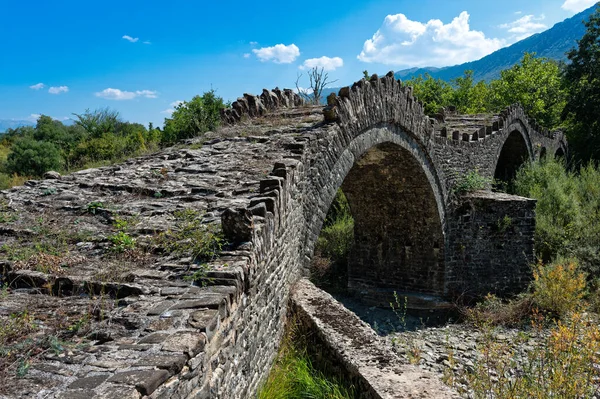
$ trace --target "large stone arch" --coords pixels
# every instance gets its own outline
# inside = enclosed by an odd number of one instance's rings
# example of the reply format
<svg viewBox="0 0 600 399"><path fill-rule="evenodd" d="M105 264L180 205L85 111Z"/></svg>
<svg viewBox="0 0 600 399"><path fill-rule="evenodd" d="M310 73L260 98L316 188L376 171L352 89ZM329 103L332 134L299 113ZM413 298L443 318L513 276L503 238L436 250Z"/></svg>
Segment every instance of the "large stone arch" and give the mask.
<svg viewBox="0 0 600 399"><path fill-rule="evenodd" d="M307 224L305 246L306 261L310 263L318 233L338 188L342 187L347 195L355 220L356 242L349 266L349 286L357 291L368 286L391 290L404 290L442 295L444 288L445 219L446 209L443 184L430 154L417 137L396 124L380 124L357 135L340 152L335 163L327 173L318 172L317 186L308 190L323 193L320 209L314 209L315 203L311 202L306 208ZM380 185L380 191L372 192Z"/></svg>
<svg viewBox="0 0 600 399"><path fill-rule="evenodd" d="M533 147L528 129L522 121L518 119L507 126L506 131L509 132L501 146L500 145L495 156L494 175L494 179L496 179L508 182L514 178L518 169L523 163L534 159L534 152Z"/></svg>

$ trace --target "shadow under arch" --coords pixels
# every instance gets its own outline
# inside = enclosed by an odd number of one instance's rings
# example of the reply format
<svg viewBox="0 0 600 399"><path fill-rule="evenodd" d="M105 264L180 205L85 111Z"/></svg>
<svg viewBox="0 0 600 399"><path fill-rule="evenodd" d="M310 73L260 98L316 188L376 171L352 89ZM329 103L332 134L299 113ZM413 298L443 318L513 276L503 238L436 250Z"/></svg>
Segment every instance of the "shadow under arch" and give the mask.
<svg viewBox="0 0 600 399"><path fill-rule="evenodd" d="M547 150L545 146L542 146L540 152L539 156L539 160L545 160L547 156Z"/></svg>
<svg viewBox="0 0 600 399"><path fill-rule="evenodd" d="M514 129L508 136L503 145L498 156L494 174L494 179L508 184L514 179L518 170L527 160L531 159L531 149L522 132L518 129Z"/></svg>
<svg viewBox="0 0 600 399"><path fill-rule="evenodd" d="M351 290L375 295L380 291L388 304L390 295L394 290L439 295L443 295L445 280L445 192L433 163L418 140L398 126L387 124L369 129L354 138L341 153L328 176L324 177L324 196L326 207L317 211L309 207L305 209L311 234L307 238L305 248L308 260L312 257L316 238L322 226L325 216L338 188L342 188L347 198L355 221L354 230L355 242L348 261L348 285Z"/></svg>
<svg viewBox="0 0 600 399"><path fill-rule="evenodd" d="M555 158L560 159L564 159L565 155L565 152L562 147L559 147L556 151L554 155Z"/></svg>

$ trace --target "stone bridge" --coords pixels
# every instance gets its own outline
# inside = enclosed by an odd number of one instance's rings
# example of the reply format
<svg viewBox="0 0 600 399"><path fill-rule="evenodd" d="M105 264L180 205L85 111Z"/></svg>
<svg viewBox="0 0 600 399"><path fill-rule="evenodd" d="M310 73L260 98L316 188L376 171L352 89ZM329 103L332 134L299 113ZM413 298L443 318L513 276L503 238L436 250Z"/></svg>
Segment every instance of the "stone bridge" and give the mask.
<svg viewBox="0 0 600 399"><path fill-rule="evenodd" d="M304 280L323 221L339 187L346 193L355 222L355 244L349 258L349 288L373 303L387 303L394 290L410 296L412 307L432 306L460 296L475 297L492 291L504 295L520 291L528 283L533 260L534 200L485 190L458 196L454 187L473 170L485 177L508 181L523 162L551 154L564 155L568 147L561 133L548 133L527 117L519 106L510 107L499 115L461 116L447 109L433 118L424 115L422 104L391 74L360 81L329 98L327 108L306 106L291 90L264 90L261 96L244 95L223 113L224 126L204 139L112 166L34 181L1 193L1 276L11 290L0 306L0 318L27 310L43 335L64 338L61 329L79 316L88 322L73 333L80 344L36 351L25 376L18 379L7 365L0 394L12 398L251 398L264 381L275 357L289 309L294 309L307 327L316 331L320 347L330 351L368 398L454 397L442 383L416 367L401 364L370 329L333 299ZM199 211L204 225L221 223L229 246L208 264L208 272L187 254L162 252L154 237L180 229L181 211ZM127 234L134 238L136 249L123 252L113 250L116 220L128 219ZM26 259L18 257L19 248L37 248L60 236L59 262L35 253ZM182 279L194 275L193 282Z"/></svg>

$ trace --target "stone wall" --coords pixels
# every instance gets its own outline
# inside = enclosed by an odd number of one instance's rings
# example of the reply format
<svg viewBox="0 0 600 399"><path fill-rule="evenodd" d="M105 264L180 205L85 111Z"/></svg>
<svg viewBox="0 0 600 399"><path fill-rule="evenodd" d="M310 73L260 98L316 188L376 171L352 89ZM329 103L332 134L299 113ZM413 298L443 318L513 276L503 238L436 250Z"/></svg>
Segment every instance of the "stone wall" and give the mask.
<svg viewBox="0 0 600 399"><path fill-rule="evenodd" d="M448 218L447 235L446 290L449 297L476 298L492 293L502 296L512 295L524 291L532 277L531 268L535 260L533 255L535 224L535 200L499 193L481 191L462 196L452 208L452 216Z"/></svg>

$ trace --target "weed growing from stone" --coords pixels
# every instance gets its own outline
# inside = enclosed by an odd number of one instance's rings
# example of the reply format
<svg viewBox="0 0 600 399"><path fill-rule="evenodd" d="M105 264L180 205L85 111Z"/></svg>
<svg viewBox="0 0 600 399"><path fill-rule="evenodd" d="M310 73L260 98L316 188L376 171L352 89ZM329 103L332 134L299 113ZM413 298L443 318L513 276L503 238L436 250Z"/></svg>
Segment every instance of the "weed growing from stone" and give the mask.
<svg viewBox="0 0 600 399"><path fill-rule="evenodd" d="M481 190L488 188L492 183L491 179L481 176L477 170L472 170L467 173L458 177L455 182L453 189L453 193L456 195L461 195L469 193L474 191Z"/></svg>
<svg viewBox="0 0 600 399"><path fill-rule="evenodd" d="M225 243L224 237L220 226L212 223L204 223L203 218L203 213L195 210L187 209L174 212L175 222L174 228L160 234L155 239L155 244L165 252L175 255L184 256L191 256L194 261L202 263L212 260L217 256Z"/></svg>
<svg viewBox="0 0 600 399"><path fill-rule="evenodd" d="M505 216L497 221L497 227L499 232L501 233L505 233L512 225L513 221L511 217L507 215L505 215Z"/></svg>
<svg viewBox="0 0 600 399"><path fill-rule="evenodd" d="M87 205L86 209L88 213L95 215L97 213L98 209L104 208L105 206L102 202L98 201L94 201L87 204Z"/></svg>

